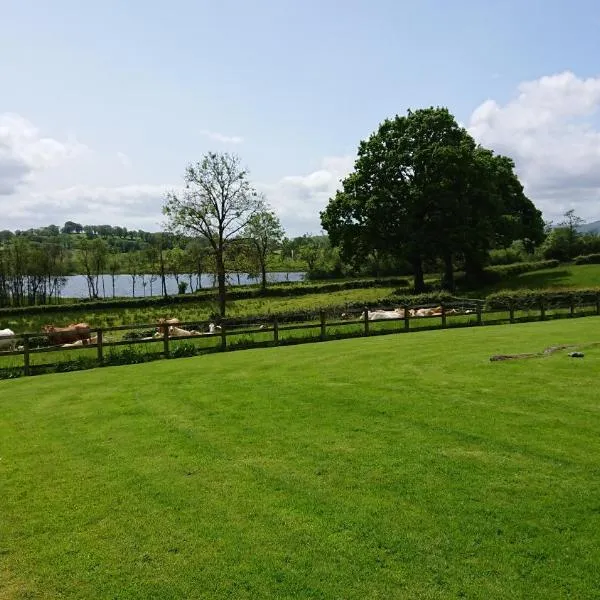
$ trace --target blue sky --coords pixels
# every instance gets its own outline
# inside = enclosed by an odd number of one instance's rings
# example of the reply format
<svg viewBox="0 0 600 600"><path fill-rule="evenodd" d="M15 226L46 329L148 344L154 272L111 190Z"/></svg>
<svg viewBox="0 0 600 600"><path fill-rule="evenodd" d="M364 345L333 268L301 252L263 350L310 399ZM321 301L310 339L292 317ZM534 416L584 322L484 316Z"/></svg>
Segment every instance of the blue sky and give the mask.
<svg viewBox="0 0 600 600"><path fill-rule="evenodd" d="M238 152L292 236L320 229L318 213L351 166L357 145L387 116L428 105L446 105L480 142L514 157L530 198L552 219L572 206L587 219L600 218L600 136L596 111L600 103L600 5L591 1L396 1L241 1L101 2L0 1L0 82L0 205L5 218L0 228L24 228L72 219L87 223L125 223L128 227L158 228L163 191L180 184L185 165L209 150Z"/></svg>

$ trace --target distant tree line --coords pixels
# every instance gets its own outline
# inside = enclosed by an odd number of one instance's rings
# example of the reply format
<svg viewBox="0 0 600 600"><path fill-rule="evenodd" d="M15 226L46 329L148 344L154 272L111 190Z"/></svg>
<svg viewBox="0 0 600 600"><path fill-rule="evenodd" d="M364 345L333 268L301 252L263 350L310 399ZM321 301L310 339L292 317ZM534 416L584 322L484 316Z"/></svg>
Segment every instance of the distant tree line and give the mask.
<svg viewBox="0 0 600 600"><path fill-rule="evenodd" d="M56 225L13 232L6 230L0 231L0 306L19 306L60 302L67 276L77 274L85 276L89 298L116 297L116 275L126 275L131 278L131 288L134 296L167 295L166 278L175 278L179 293L193 292L206 285L214 286L217 279L217 268L214 253L207 239L170 232L150 232L106 225L82 225L68 220L62 228ZM266 271L283 269L304 270L308 263L315 264L311 247L323 244L324 237L303 236L291 239L287 238L276 214L267 207L260 211L231 239L223 253L223 263L226 275L234 283L240 283L240 273L246 273L260 280L262 287L267 285ZM214 275L207 282L206 273Z"/></svg>

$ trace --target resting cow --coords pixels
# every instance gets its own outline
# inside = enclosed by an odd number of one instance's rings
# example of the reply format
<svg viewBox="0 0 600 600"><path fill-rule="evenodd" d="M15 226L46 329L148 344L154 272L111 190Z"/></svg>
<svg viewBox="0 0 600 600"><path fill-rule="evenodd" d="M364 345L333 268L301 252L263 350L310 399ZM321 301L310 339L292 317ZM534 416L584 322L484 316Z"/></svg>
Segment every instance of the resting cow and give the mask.
<svg viewBox="0 0 600 600"><path fill-rule="evenodd" d="M395 309L393 310L382 310L368 311L368 320L391 319L403 319L405 315L404 314L404 309ZM359 318L364 320L365 316L365 312L362 312Z"/></svg>
<svg viewBox="0 0 600 600"><path fill-rule="evenodd" d="M90 326L86 323L79 323L75 324L71 324L66 327L57 327L53 325L46 325L41 329L47 336L51 345L57 345L72 344L77 341L81 340L83 345L89 344L90 338Z"/></svg>
<svg viewBox="0 0 600 600"><path fill-rule="evenodd" d="M15 334L11 329L5 328L0 330L0 351L14 351L16 344L16 339Z"/></svg>

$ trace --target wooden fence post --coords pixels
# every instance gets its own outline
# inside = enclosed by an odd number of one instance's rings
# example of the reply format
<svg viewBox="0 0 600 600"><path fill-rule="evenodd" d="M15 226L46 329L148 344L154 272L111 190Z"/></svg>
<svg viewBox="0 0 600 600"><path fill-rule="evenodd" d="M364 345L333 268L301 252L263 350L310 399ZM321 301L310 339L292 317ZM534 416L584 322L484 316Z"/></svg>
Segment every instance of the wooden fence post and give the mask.
<svg viewBox="0 0 600 600"><path fill-rule="evenodd" d="M326 316L324 310L320 310L320 336L321 340L325 340L326 338Z"/></svg>
<svg viewBox="0 0 600 600"><path fill-rule="evenodd" d="M570 295L570 317L574 317L575 315L575 300L574 295Z"/></svg>
<svg viewBox="0 0 600 600"><path fill-rule="evenodd" d="M511 299L509 302L509 317L511 325L513 322L514 324L514 316L515 310L514 305L514 301Z"/></svg>
<svg viewBox="0 0 600 600"><path fill-rule="evenodd" d="M169 358L169 326L165 324L163 330L163 351L165 358Z"/></svg>
<svg viewBox="0 0 600 600"><path fill-rule="evenodd" d="M446 319L446 310L444 305L443 303L439 306L441 306L441 324L442 328L446 328L447 324Z"/></svg>
<svg viewBox="0 0 600 600"><path fill-rule="evenodd" d="M405 331L409 331L410 325L410 318L409 307L406 303L404 306L404 327Z"/></svg>
<svg viewBox="0 0 600 600"><path fill-rule="evenodd" d="M104 330L100 329L97 332L97 358L99 365L103 365L103 331Z"/></svg>
<svg viewBox="0 0 600 600"><path fill-rule="evenodd" d="M222 322L221 327L221 351L225 351L227 347L226 328L224 322Z"/></svg>
<svg viewBox="0 0 600 600"><path fill-rule="evenodd" d="M23 371L25 376L30 376L30 364L29 341L29 337L26 333L23 337L23 348L24 346L23 357L24 362Z"/></svg>
<svg viewBox="0 0 600 600"><path fill-rule="evenodd" d="M274 344L278 345L279 341L279 333L278 320L275 318L273 322L273 330Z"/></svg>
<svg viewBox="0 0 600 600"><path fill-rule="evenodd" d="M541 297L539 303L540 301L540 321L544 321L546 317L546 311L545 302L543 297Z"/></svg>
<svg viewBox="0 0 600 600"><path fill-rule="evenodd" d="M369 319L368 321L369 312L368 307L364 306L364 335L369 335Z"/></svg>
<svg viewBox="0 0 600 600"><path fill-rule="evenodd" d="M482 325L482 304L481 302L477 302L476 309L476 319L477 325Z"/></svg>

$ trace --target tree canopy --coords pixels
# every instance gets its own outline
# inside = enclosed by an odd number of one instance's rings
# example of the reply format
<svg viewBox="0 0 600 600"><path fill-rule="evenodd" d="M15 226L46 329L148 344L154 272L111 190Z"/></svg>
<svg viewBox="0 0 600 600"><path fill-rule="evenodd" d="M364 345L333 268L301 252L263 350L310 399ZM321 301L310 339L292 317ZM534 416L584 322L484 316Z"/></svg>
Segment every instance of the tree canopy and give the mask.
<svg viewBox="0 0 600 600"><path fill-rule="evenodd" d="M358 264L374 253L408 261L412 265L416 289L424 289L423 265L425 260L439 260L443 265L445 286L452 289L454 285L454 263L461 259L468 274L476 276L482 269L490 249L517 239L525 238L537 245L543 238L543 222L540 213L525 195L510 159L477 145L465 129L460 127L447 109L430 107L385 120L367 140L360 142L353 172L343 180L342 187L321 214L322 227L329 233L332 244L338 246L344 259Z"/></svg>
<svg viewBox="0 0 600 600"><path fill-rule="evenodd" d="M184 176L185 188L181 194L172 193L168 194L164 204L163 211L167 218L167 225L173 232L204 238L208 243L215 260L219 292L219 307L221 316L225 316L226 302L225 296L226 288L225 254L227 247L246 226L254 216L263 210L264 200L249 182L247 170L242 167L238 156L226 153L221 154L209 152L197 163L188 165Z"/></svg>

